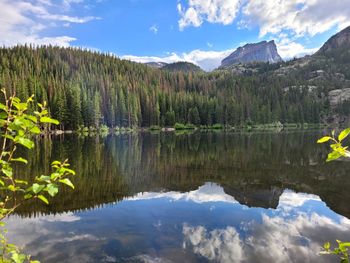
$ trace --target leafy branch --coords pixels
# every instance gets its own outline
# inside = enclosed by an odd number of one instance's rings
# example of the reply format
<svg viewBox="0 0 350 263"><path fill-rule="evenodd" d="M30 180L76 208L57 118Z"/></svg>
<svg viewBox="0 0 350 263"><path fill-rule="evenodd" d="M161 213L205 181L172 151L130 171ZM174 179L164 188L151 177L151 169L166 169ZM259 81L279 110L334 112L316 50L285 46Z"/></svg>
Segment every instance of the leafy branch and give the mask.
<svg viewBox="0 0 350 263"><path fill-rule="evenodd" d="M29 113L30 106L33 101L33 95L24 102L14 96L7 97L5 90L1 90L4 98L4 103L0 103L0 136L2 140L0 156L0 227L5 226L3 220L14 212L20 206L24 203L30 200L37 199L49 205L49 198L57 195L60 185L65 185L73 189L75 187L68 177L76 174L69 166L68 159L62 162L58 161L51 162L52 173L48 175L35 176L33 184L14 176L12 165L17 162L27 164L27 160L20 156L16 156L16 152L19 147L23 147L31 150L34 146L33 136L40 134L48 125L55 124L60 124L57 120L50 118L48 110L46 108L46 103L41 104L37 103L38 110L33 112L33 114ZM0 235L0 262L13 262L17 263L28 262L35 263L39 261L32 261L30 256L22 254L16 246L8 243L5 235L7 231L4 229Z"/></svg>
<svg viewBox="0 0 350 263"><path fill-rule="evenodd" d="M330 146L333 151L329 153L326 161L328 162L333 161L342 157L350 158L350 151L348 150L348 146L343 146L342 143L345 138L350 134L350 128L348 128L342 131L341 131L337 138L336 138L334 129L332 132L331 136L325 136L319 139L316 143L325 143L331 141ZM350 247L350 242L343 242L336 239L338 246L331 250L331 244L328 242L323 245L323 250L319 253L323 254L327 254L340 255L341 263L349 263L349 255L348 250Z"/></svg>

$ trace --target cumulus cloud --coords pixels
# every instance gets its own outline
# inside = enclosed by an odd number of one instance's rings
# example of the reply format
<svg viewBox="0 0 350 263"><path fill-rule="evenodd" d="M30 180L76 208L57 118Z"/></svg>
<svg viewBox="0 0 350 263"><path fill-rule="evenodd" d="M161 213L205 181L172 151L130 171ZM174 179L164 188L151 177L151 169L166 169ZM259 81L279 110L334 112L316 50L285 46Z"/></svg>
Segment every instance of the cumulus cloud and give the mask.
<svg viewBox="0 0 350 263"><path fill-rule="evenodd" d="M260 36L262 37L269 33L274 34L289 30L294 34L298 36L308 35L313 36L316 34L325 32L337 25L339 30L350 24L350 15L349 2L342 0L336 0L332 1L326 0L283 0L279 1L271 0L249 0L243 8L244 21L246 25L252 24L260 27Z"/></svg>
<svg viewBox="0 0 350 263"><path fill-rule="evenodd" d="M240 29L245 27L249 29L255 26L259 28L259 37L262 38L267 36L276 40L279 52L282 58L287 59L312 54L317 51L319 47L308 48L302 44L306 37L312 37L317 34L326 32L336 27L338 31L350 25L350 10L348 1L340 0L331 1L327 0L246 0L242 1L234 0L187 0L184 5L183 2L178 2L177 8L180 18L178 22L180 31L189 26L200 27L204 22L213 23L219 23L226 25L233 23L239 12L241 19L236 23Z"/></svg>
<svg viewBox="0 0 350 263"><path fill-rule="evenodd" d="M21 44L30 43L39 45L48 44L63 46L69 46L72 41L76 40L76 38L69 36L43 36L43 31L51 27L63 26L67 23L85 23L99 18L93 16L81 17L69 16L56 10L62 9L61 6L49 0L35 0L31 1L17 0L0 0L1 9L0 10L0 33L1 37L0 42L1 45L10 46ZM66 4L75 2L76 4L81 2L77 0L68 0Z"/></svg>
<svg viewBox="0 0 350 263"><path fill-rule="evenodd" d="M186 27L191 26L198 27L205 21L212 23L219 23L225 25L231 24L234 20L239 10L240 2L239 0L188 0L188 5L186 8L180 1L177 6L179 14L181 18L178 22L180 31Z"/></svg>
<svg viewBox="0 0 350 263"><path fill-rule="evenodd" d="M243 243L239 236L239 235L235 228L231 227L227 227L226 229L215 229L209 232L207 229L202 226L194 227L189 226L186 224L184 224L183 229L183 234L185 238L184 246L186 249L186 244L189 243L193 248L195 253L200 255L212 261L217 262L240 262L244 259Z"/></svg>
<svg viewBox="0 0 350 263"><path fill-rule="evenodd" d="M183 226L184 248L191 249L195 253L215 262L328 262L329 258L318 255L325 238L335 238L346 239L347 234L350 230L350 220L332 212L330 213L320 214L316 212L303 212L300 208L310 201L317 201L320 205L324 205L318 196L285 190L280 198L279 206L271 213L267 211L262 211L260 219L256 219L248 222L243 222L239 227L229 226L225 228L218 228L210 229L204 226L192 226L186 223Z"/></svg>
<svg viewBox="0 0 350 263"><path fill-rule="evenodd" d="M316 52L319 48L320 47L312 48L307 48L301 44L296 42L291 41L291 42L286 43L280 42L276 42L278 52L283 59L287 60L296 57L301 57L306 55L310 55Z"/></svg>
<svg viewBox="0 0 350 263"><path fill-rule="evenodd" d="M181 53L179 54L174 52L167 55L163 57L153 56L140 56L126 55L121 57L121 58L133 61L142 63L151 62L160 62L171 63L180 61L184 61L192 63L198 65L203 69L208 71L212 70L216 68L221 65L221 60L233 52L233 48L228 50L220 51L210 51L194 50L187 53Z"/></svg>

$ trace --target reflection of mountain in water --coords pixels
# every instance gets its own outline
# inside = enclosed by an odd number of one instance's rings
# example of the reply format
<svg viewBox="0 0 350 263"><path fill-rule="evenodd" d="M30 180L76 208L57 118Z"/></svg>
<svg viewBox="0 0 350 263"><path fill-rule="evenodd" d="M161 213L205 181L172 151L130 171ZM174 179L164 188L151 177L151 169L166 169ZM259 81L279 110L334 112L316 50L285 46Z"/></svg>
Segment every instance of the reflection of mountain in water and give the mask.
<svg viewBox="0 0 350 263"><path fill-rule="evenodd" d="M71 211L90 208L133 196L141 192L187 192L195 190L207 182L213 182L223 187L225 193L241 203L251 207L276 208L283 190L287 188L317 195L330 206L332 210L349 217L350 209L347 204L350 200L349 188L350 184L347 174L350 170L350 165L345 162L326 164L327 148L315 144L318 133L274 133L251 134L217 133L196 133L191 135L159 134L132 134L108 137L104 139L94 138L79 138L71 136L62 139L42 140L35 154L31 157L30 174L38 174L49 171L47 165L51 160L68 156L73 168L79 172L74 179L76 191L65 190L61 192L58 199L53 199L49 208L38 204L30 204L36 211L47 212ZM29 207L23 207L19 213L25 215Z"/></svg>

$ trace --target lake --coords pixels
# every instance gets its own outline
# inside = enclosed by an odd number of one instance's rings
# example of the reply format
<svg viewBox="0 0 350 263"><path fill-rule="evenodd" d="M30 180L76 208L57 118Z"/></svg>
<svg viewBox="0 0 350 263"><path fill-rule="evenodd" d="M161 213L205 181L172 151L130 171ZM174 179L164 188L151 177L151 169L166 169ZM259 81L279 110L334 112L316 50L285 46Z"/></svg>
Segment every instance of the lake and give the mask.
<svg viewBox="0 0 350 263"><path fill-rule="evenodd" d="M324 134L315 131L273 133L227 133L223 132L167 133L132 133L101 137L80 137L73 135L38 140L36 149L27 157L31 160L24 173L27 179L32 175L48 173L51 160L68 158L77 175L73 179L76 191L63 187L56 199L51 200L48 206L35 202L23 206L7 221L8 237L36 259L47 262L339 262L337 257L318 255L323 243L327 241L334 243L336 239L350 241L350 162L345 160L329 163L325 162L329 149L327 145L318 145L315 141Z"/></svg>

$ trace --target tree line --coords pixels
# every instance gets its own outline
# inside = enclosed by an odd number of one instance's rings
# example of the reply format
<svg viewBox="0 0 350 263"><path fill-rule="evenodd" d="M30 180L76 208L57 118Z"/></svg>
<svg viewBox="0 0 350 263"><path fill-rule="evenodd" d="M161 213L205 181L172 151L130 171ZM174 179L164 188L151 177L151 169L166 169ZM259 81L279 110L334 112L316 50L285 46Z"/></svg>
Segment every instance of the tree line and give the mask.
<svg viewBox="0 0 350 263"><path fill-rule="evenodd" d="M80 125L98 127L103 124L109 127L148 127L153 125L172 126L176 123L188 123L196 125L212 125L216 123L235 126L250 123L263 124L278 121L285 123L319 123L322 117L328 110L328 103L323 95L325 87L319 86L311 92L298 76L276 76L265 70L260 73L249 76L238 76L228 71L218 70L210 73L202 72L173 72L157 69L141 64L123 60L111 55L74 48L64 48L49 46L38 47L26 46L18 46L10 48L0 48L0 85L23 99L34 93L35 102L47 101L49 110L52 116L60 121L61 129L77 129Z"/></svg>

